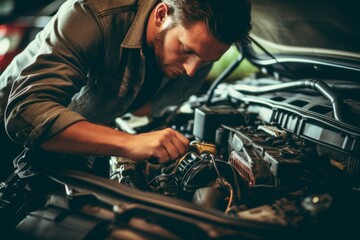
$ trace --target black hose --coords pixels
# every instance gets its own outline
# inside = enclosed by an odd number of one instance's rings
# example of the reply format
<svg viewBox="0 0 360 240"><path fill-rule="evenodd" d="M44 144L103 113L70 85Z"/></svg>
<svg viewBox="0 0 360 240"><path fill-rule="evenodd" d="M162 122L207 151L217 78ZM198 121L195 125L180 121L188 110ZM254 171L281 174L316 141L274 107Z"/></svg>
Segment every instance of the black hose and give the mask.
<svg viewBox="0 0 360 240"><path fill-rule="evenodd" d="M243 93L262 94L279 91L284 91L293 89L306 88L313 89L317 91L322 94L325 98L329 100L333 108L334 116L335 119L341 122L345 122L344 121L341 109L342 109L343 103L342 99L335 93L331 87L324 82L318 79L307 79L298 81L267 86L255 86L241 85L241 90L239 85L237 86L237 90Z"/></svg>

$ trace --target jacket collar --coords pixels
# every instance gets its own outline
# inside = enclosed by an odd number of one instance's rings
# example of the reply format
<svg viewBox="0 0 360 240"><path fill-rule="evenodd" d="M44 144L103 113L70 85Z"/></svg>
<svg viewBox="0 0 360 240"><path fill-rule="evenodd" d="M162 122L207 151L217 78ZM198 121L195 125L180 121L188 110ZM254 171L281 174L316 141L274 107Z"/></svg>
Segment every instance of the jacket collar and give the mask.
<svg viewBox="0 0 360 240"><path fill-rule="evenodd" d="M151 12L154 7L160 0L140 0L138 4L138 9L135 17L121 45L122 47L127 48L141 48L142 46L143 37L144 33L144 29L147 23L147 21Z"/></svg>

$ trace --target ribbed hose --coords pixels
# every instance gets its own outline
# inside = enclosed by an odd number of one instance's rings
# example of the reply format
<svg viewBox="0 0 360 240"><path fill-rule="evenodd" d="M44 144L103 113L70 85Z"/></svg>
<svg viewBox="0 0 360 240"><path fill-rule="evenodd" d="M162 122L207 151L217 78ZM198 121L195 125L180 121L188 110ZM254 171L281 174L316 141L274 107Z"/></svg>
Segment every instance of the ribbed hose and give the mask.
<svg viewBox="0 0 360 240"><path fill-rule="evenodd" d="M238 90L243 93L262 94L279 91L283 91L302 88L306 88L313 89L317 91L321 94L327 99L329 100L333 108L334 116L335 119L341 122L344 122L343 116L341 111L343 103L342 99L338 97L336 93L324 82L320 80L316 79L308 79L304 80L287 83L283 83L269 86L260 86L262 87L242 85L240 90L239 88Z"/></svg>

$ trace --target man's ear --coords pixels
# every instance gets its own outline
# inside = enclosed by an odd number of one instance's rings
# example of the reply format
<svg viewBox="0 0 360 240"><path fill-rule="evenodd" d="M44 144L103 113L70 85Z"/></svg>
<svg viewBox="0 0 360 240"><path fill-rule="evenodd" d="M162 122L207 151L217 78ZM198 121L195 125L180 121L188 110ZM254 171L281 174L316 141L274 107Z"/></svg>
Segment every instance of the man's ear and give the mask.
<svg viewBox="0 0 360 240"><path fill-rule="evenodd" d="M157 27L161 27L165 22L165 21L168 17L169 8L167 4L165 3L160 3L156 6L155 13L155 24Z"/></svg>

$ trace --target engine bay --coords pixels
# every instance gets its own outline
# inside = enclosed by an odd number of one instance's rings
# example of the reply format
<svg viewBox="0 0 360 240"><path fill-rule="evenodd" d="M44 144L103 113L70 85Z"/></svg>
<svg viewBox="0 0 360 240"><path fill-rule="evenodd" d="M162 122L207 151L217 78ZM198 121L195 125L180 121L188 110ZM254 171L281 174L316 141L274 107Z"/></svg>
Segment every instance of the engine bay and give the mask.
<svg viewBox="0 0 360 240"><path fill-rule="evenodd" d="M141 166L123 163L121 169L115 166L123 161L113 158L111 179L143 190L157 193L191 202L209 209L215 209L240 219L291 227L300 231L311 229L322 236L325 230L331 228L331 234L356 227L356 216L359 211L358 201L360 195L359 142L358 113L349 109L357 109L358 101L351 96L351 91L358 89L359 85L354 85L352 90L346 93L349 98L344 99L341 91L336 92L336 81L326 81L309 79L288 83L279 83L274 79L252 79L233 83L226 83L219 86L213 97L211 104L205 104L207 98L196 97L167 116L166 124L186 135L192 141L188 153L171 164L163 165L149 162ZM135 131L141 131L142 127L137 127Z"/></svg>

